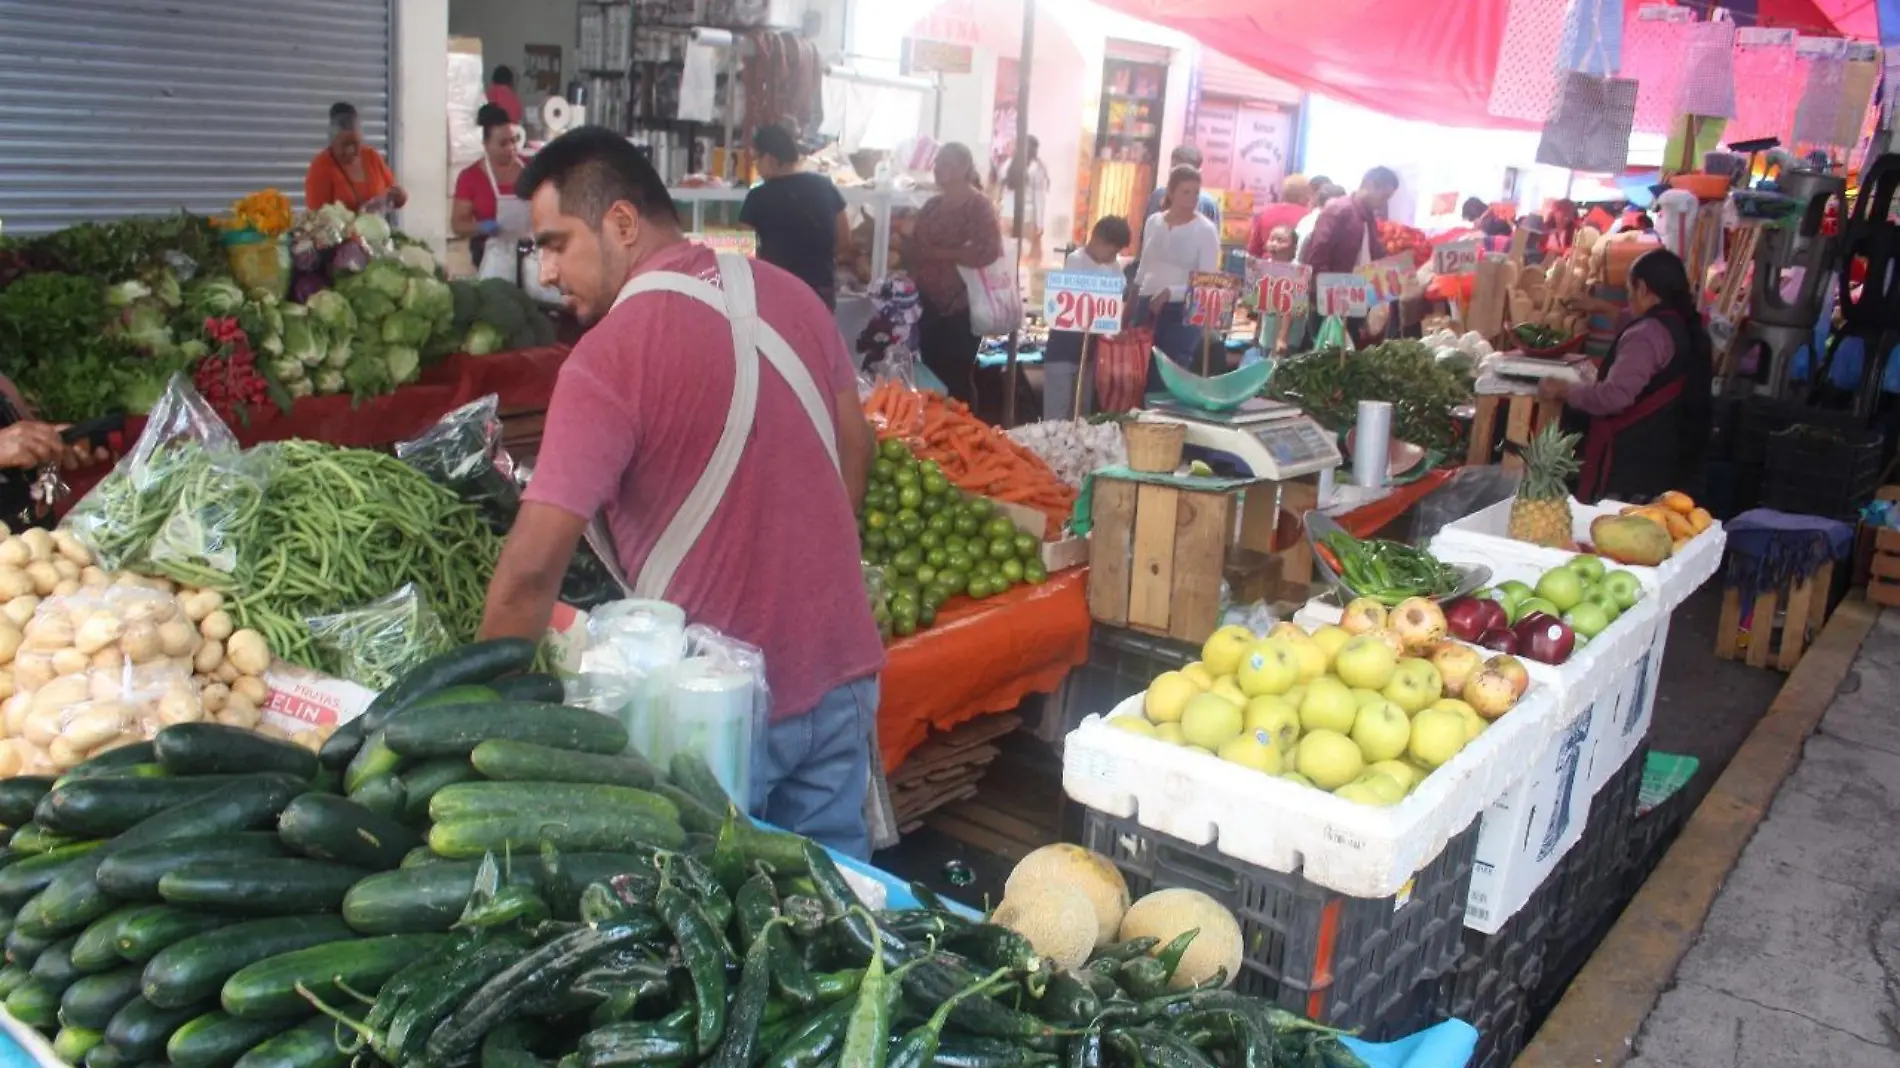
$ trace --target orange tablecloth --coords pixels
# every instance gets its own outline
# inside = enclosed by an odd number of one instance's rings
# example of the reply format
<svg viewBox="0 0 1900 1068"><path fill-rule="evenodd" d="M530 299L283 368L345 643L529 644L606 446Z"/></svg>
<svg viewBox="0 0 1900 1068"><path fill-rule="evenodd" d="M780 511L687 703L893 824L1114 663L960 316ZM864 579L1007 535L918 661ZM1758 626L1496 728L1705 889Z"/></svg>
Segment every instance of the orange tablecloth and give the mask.
<svg viewBox="0 0 1900 1068"><path fill-rule="evenodd" d="M1086 598L1087 568L1081 567L1059 573L1041 586L1019 588L984 602L960 599L940 614L934 627L891 645L880 682L879 741L885 769L894 771L912 751L924 742L932 729L945 730L982 715L1009 711L1030 693L1055 691L1071 669L1087 661L1090 627Z"/></svg>

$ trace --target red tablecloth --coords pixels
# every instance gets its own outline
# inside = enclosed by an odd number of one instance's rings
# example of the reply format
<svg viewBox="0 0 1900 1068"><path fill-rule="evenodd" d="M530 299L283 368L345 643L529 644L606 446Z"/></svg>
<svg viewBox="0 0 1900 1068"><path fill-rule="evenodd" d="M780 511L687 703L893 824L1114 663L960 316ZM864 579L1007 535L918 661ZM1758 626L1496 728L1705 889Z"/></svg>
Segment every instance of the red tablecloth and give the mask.
<svg viewBox="0 0 1900 1068"><path fill-rule="evenodd" d="M1071 669L1087 661L1090 627L1086 596L1088 570L1084 566L1056 574L1044 585L1018 588L986 601L957 600L939 615L934 627L891 645L880 682L879 741L885 769L894 771L933 729L946 730L979 716L1010 711L1028 694L1055 691Z"/></svg>
<svg viewBox="0 0 1900 1068"><path fill-rule="evenodd" d="M497 353L487 356L453 355L426 370L418 383L360 403L346 395L301 398L286 413L271 405L252 412L251 420L234 422L232 429L243 445L294 439L316 440L344 447L380 448L416 436L452 409L491 392L499 396L501 410L545 407L551 397L555 377L569 350L565 345ZM62 503L62 510L78 500L111 469L107 464L68 473L65 479L74 491ZM135 440L146 422L142 416L129 419L122 437L125 447Z"/></svg>

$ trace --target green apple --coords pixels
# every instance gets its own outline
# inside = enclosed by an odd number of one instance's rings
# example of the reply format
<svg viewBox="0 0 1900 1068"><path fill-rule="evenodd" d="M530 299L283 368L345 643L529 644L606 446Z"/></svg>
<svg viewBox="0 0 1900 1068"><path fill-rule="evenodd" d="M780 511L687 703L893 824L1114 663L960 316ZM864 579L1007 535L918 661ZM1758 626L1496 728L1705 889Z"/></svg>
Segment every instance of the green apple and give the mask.
<svg viewBox="0 0 1900 1068"><path fill-rule="evenodd" d="M1407 754L1421 765L1436 769L1452 759L1467 743L1467 729L1463 717L1458 711L1440 707L1422 709L1414 719L1412 733Z"/></svg>
<svg viewBox="0 0 1900 1068"><path fill-rule="evenodd" d="M1570 569L1576 571L1588 582L1594 583L1602 579L1607 569L1602 559L1598 556L1587 554L1580 554L1575 556L1564 565Z"/></svg>
<svg viewBox="0 0 1900 1068"><path fill-rule="evenodd" d="M1391 679L1381 692L1390 701L1409 715L1414 715L1440 698L1443 693L1443 680L1437 668L1429 661L1417 658L1407 658L1399 662Z"/></svg>
<svg viewBox="0 0 1900 1068"><path fill-rule="evenodd" d="M1121 715L1112 717L1107 721L1109 726L1132 733L1152 737L1156 736L1156 726L1140 715Z"/></svg>
<svg viewBox="0 0 1900 1068"><path fill-rule="evenodd" d="M1372 762L1395 759L1405 753L1410 739L1411 725L1404 711L1389 700L1359 707L1350 734L1351 740L1358 745L1365 760Z"/></svg>
<svg viewBox="0 0 1900 1068"><path fill-rule="evenodd" d="M1527 584L1518 580L1508 580L1497 585L1494 589L1494 595L1505 604L1514 619L1523 601L1533 596L1534 590Z"/></svg>
<svg viewBox="0 0 1900 1068"><path fill-rule="evenodd" d="M1585 586L1583 576L1577 571L1564 566L1547 572L1540 578L1535 588L1536 596L1548 601L1562 611L1567 611L1583 599Z"/></svg>
<svg viewBox="0 0 1900 1068"><path fill-rule="evenodd" d="M1217 693L1208 693L1191 699L1185 709L1180 724L1183 739L1189 744L1213 750L1241 733L1243 724L1241 705L1226 699Z"/></svg>
<svg viewBox="0 0 1900 1068"><path fill-rule="evenodd" d="M1216 630L1204 643L1201 660L1214 677L1234 674L1241 664L1248 649L1259 640L1252 630L1244 626L1228 625Z"/></svg>
<svg viewBox="0 0 1900 1068"><path fill-rule="evenodd" d="M1351 638L1340 650L1333 663L1333 671L1348 687L1380 691L1390 681L1399 661L1398 657L1382 639L1374 635L1366 634Z"/></svg>
<svg viewBox="0 0 1900 1068"><path fill-rule="evenodd" d="M1307 684L1306 692L1299 707L1302 730L1307 733L1317 730L1330 730L1343 735L1351 732L1358 710L1358 705L1349 688L1341 680L1325 675Z"/></svg>
<svg viewBox="0 0 1900 1068"><path fill-rule="evenodd" d="M1235 736L1220 745L1215 753L1222 759L1270 775L1278 775L1282 770L1282 757L1273 735L1266 731L1255 731Z"/></svg>
<svg viewBox="0 0 1900 1068"><path fill-rule="evenodd" d="M1262 696L1251 700L1243 711L1243 730L1248 732L1265 731L1274 738L1277 750L1284 756L1297 742L1302 728L1297 708L1280 697Z"/></svg>
<svg viewBox="0 0 1900 1068"><path fill-rule="evenodd" d="M1540 612L1556 618L1561 617L1563 611L1552 602L1544 598L1534 596L1527 599L1520 604L1518 614L1512 618L1514 623L1534 613Z"/></svg>
<svg viewBox="0 0 1900 1068"><path fill-rule="evenodd" d="M1353 637L1352 633L1339 626L1328 624L1320 627L1312 633L1311 638L1325 654L1329 665L1347 642Z"/></svg>
<svg viewBox="0 0 1900 1068"><path fill-rule="evenodd" d="M1619 607L1624 610L1631 608L1642 598L1643 592L1641 584L1634 574L1626 570L1619 569L1607 573L1604 577L1603 586L1615 600Z"/></svg>
<svg viewBox="0 0 1900 1068"><path fill-rule="evenodd" d="M1299 657L1288 644L1274 639L1270 639L1251 646L1239 667L1236 679L1240 690L1249 697L1284 694L1298 682L1301 672Z"/></svg>
<svg viewBox="0 0 1900 1068"><path fill-rule="evenodd" d="M1297 655L1300 668L1300 681L1309 681L1325 673L1329 662L1326 652L1312 637L1296 624L1289 622L1278 623L1269 633L1268 640L1283 643Z"/></svg>
<svg viewBox="0 0 1900 1068"><path fill-rule="evenodd" d="M1591 601L1585 601L1576 605L1565 614L1564 620L1579 637L1586 639L1595 637L1611 624L1613 616L1600 605Z"/></svg>
<svg viewBox="0 0 1900 1068"><path fill-rule="evenodd" d="M1303 736L1298 748L1296 771L1307 778L1313 785L1321 789L1334 790L1356 779L1364 769L1364 759L1357 746L1342 733L1322 729L1309 732Z"/></svg>
<svg viewBox="0 0 1900 1068"><path fill-rule="evenodd" d="M1585 599L1585 603L1600 606L1607 612L1611 621L1619 618L1623 611L1623 607L1605 585L1599 583L1590 590Z"/></svg>
<svg viewBox="0 0 1900 1068"><path fill-rule="evenodd" d="M1408 792L1417 786L1423 779L1426 773L1421 769L1403 760L1394 759L1374 762L1368 765L1366 774L1378 773L1389 777L1399 784Z"/></svg>

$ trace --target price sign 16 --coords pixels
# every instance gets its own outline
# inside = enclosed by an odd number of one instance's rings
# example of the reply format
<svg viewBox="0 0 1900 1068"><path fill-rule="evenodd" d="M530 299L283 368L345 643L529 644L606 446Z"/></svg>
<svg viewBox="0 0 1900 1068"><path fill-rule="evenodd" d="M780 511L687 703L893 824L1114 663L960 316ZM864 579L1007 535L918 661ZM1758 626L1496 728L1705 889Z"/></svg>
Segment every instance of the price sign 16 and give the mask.
<svg viewBox="0 0 1900 1068"><path fill-rule="evenodd" d="M1061 272L1049 274L1045 280L1044 318L1050 330L1113 334L1119 330L1123 312L1124 279L1119 275Z"/></svg>
<svg viewBox="0 0 1900 1068"><path fill-rule="evenodd" d="M1311 267L1299 264L1266 263L1261 265L1258 302L1261 309L1277 315L1288 315L1305 309L1310 299Z"/></svg>

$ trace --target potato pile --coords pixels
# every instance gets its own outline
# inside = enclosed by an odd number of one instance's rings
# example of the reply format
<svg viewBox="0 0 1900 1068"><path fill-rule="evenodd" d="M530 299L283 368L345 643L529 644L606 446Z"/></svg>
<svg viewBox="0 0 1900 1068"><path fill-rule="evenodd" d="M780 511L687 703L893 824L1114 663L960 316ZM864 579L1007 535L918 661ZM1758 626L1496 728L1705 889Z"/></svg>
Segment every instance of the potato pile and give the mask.
<svg viewBox="0 0 1900 1068"><path fill-rule="evenodd" d="M236 629L218 591L177 588L170 580L101 570L81 542L66 533L34 529L0 542L0 712L0 776L59 773L102 751L151 737L164 725L207 720L285 738L315 749L323 738L315 728L290 735L261 720L269 690L262 677L273 659L265 639L257 631Z"/></svg>

